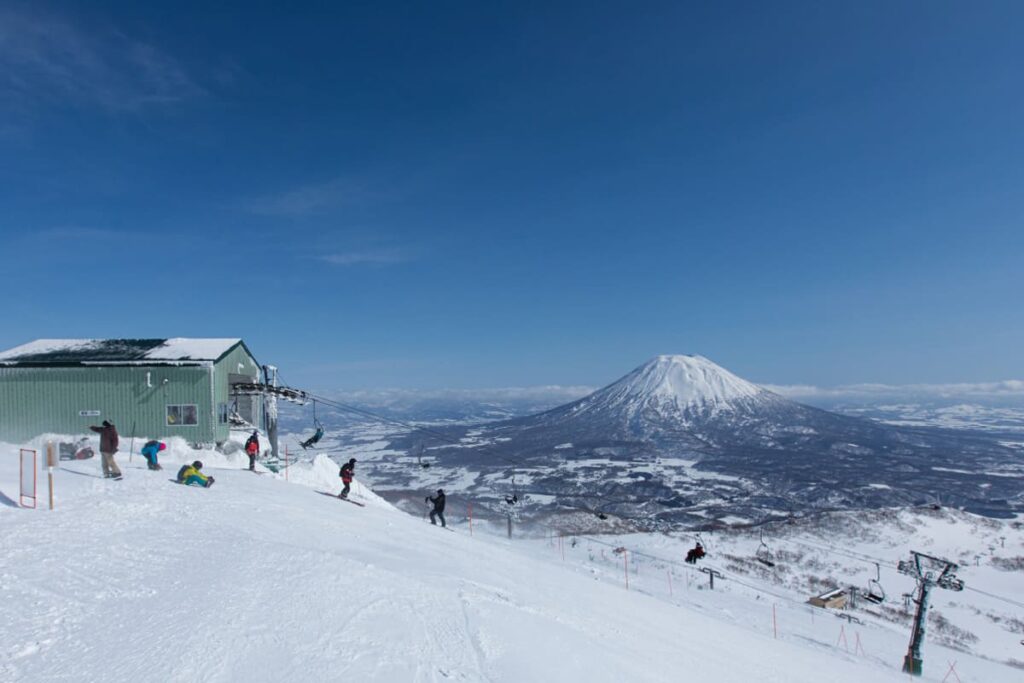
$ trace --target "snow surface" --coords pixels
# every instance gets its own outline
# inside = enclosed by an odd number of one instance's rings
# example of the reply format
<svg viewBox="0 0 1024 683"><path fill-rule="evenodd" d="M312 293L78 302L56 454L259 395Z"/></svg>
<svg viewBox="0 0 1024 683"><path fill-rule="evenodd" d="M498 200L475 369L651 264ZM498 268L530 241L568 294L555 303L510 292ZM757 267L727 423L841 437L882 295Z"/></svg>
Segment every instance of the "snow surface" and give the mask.
<svg viewBox="0 0 1024 683"><path fill-rule="evenodd" d="M163 345L152 350L145 354L145 359L160 360L215 360L242 340L237 338L172 338L166 340Z"/></svg>
<svg viewBox="0 0 1024 683"><path fill-rule="evenodd" d="M704 404L724 404L739 398L750 398L766 392L763 389L735 375L704 357L697 355L661 355L644 364L613 385L617 393L628 396L648 397L675 402L680 407Z"/></svg>
<svg viewBox="0 0 1024 683"><path fill-rule="evenodd" d="M658 414L672 414L674 420L685 420L685 416L694 412L713 413L735 410L741 406L748 407L752 401L761 401L776 397L770 392L742 379L704 357L697 355L661 355L640 366L619 380L572 405L573 413L587 413L595 411L610 411L633 418L652 410Z"/></svg>
<svg viewBox="0 0 1024 683"><path fill-rule="evenodd" d="M698 591L696 580L681 579L677 598L623 588L611 553L608 571L565 560L566 553L582 560L583 546L559 547L563 560L541 541L515 540L469 531L454 502L448 511L456 530L447 532L396 510L358 483L352 494L367 505L363 509L318 493L338 491L336 465L324 456L288 468L288 476L245 472L243 456L194 451L175 440L162 457L164 472L148 472L140 458L118 457L126 478L120 482L102 480L98 460L62 463L56 473L56 511L17 509L17 447L0 445L0 528L5 550L0 559L0 588L6 615L0 623L0 680L179 681L600 681L817 682L903 681L895 663L871 648L893 632L864 633L866 655L844 649L792 629L776 638L765 628L770 605L724 591ZM182 487L169 481L178 463L199 457L217 481L211 489ZM1019 680L1018 671L992 664L961 672L964 681ZM940 680L945 666L929 667L925 680ZM837 620L825 617L829 642Z"/></svg>
<svg viewBox="0 0 1024 683"><path fill-rule="evenodd" d="M163 344L148 351L135 361L146 360L215 360L241 340L237 338L173 338L165 340ZM87 351L91 349L97 349L110 340L100 339L40 339L16 347L0 353L0 361L15 361L22 357L65 351Z"/></svg>
<svg viewBox="0 0 1024 683"><path fill-rule="evenodd" d="M14 360L23 356L50 353L57 351L82 350L96 347L100 340L90 339L39 339L34 341L0 352L0 361Z"/></svg>

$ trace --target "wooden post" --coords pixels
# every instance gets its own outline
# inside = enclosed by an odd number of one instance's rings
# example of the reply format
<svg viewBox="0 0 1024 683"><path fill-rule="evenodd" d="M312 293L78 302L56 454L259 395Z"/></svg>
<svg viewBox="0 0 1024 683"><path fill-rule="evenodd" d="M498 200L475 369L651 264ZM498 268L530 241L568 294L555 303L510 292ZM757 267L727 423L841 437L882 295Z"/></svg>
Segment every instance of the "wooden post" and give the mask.
<svg viewBox="0 0 1024 683"><path fill-rule="evenodd" d="M472 512L472 505L470 501L468 504L468 510L469 528L471 536L473 535Z"/></svg>
<svg viewBox="0 0 1024 683"><path fill-rule="evenodd" d="M672 584L671 571L670 569L667 569L666 572L668 579L668 584L670 596L670 598L673 594Z"/></svg>
<svg viewBox="0 0 1024 683"><path fill-rule="evenodd" d="M775 640L778 636L777 631L777 623L776 606L773 602L772 609L773 633Z"/></svg>
<svg viewBox="0 0 1024 683"><path fill-rule="evenodd" d="M507 535L510 540L512 537L512 517L510 513L507 517Z"/></svg>
<svg viewBox="0 0 1024 683"><path fill-rule="evenodd" d="M53 442L49 441L46 446L49 489L49 509L54 510L54 468L57 462L57 457Z"/></svg>
<svg viewBox="0 0 1024 683"><path fill-rule="evenodd" d="M561 534L559 537L559 547L561 555L562 560L564 563L565 559L564 546L564 538Z"/></svg>
<svg viewBox="0 0 1024 683"><path fill-rule="evenodd" d="M285 453L285 473L286 481L288 481L289 475L289 470L288 472L289 464L289 449L286 444Z"/></svg>

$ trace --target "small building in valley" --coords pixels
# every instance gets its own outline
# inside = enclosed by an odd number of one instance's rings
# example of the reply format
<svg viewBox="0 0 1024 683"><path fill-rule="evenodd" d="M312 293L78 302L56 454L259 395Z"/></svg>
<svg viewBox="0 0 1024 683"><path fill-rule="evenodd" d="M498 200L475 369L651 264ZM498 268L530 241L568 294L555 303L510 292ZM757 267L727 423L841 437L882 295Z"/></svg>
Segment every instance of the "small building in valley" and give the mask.
<svg viewBox="0 0 1024 683"><path fill-rule="evenodd" d="M844 609L848 606L849 598L847 591L841 588L837 588L811 598L807 602L814 606L831 609Z"/></svg>
<svg viewBox="0 0 1024 683"><path fill-rule="evenodd" d="M231 424L256 427L262 424L264 408L262 396L232 391L233 384L250 385L262 382L262 368L241 339L40 339L0 353L0 440L19 444L44 433L79 434L106 419L116 424L123 437L134 435L152 438L181 437L194 444L219 444L228 440Z"/></svg>

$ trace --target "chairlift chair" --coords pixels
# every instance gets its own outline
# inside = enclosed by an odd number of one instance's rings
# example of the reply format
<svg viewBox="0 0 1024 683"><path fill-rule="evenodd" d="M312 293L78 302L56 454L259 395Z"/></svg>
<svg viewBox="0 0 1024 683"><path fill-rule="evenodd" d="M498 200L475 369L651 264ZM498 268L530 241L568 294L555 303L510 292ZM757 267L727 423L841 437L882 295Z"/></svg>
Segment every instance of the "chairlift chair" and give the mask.
<svg viewBox="0 0 1024 683"><path fill-rule="evenodd" d="M323 438L325 431L323 426L317 416L315 399L312 400L313 412L313 418L315 429L315 434L305 441L300 442L300 445L304 450L314 446Z"/></svg>
<svg viewBox="0 0 1024 683"><path fill-rule="evenodd" d="M508 505L515 505L519 500L518 492L516 484L516 480L514 476L512 478L512 496L507 495L503 498Z"/></svg>
<svg viewBox="0 0 1024 683"><path fill-rule="evenodd" d="M755 554L755 560L772 569L776 564L772 559L772 554L770 549L764 540L763 535L763 528L760 532L760 544Z"/></svg>
<svg viewBox="0 0 1024 683"><path fill-rule="evenodd" d="M875 563L876 567L876 577L870 580L867 589L862 595L864 599L875 604L880 604L884 602L886 598L886 593L880 581L880 567L879 563Z"/></svg>
<svg viewBox="0 0 1024 683"><path fill-rule="evenodd" d="M430 462L424 462L422 458L424 447L422 443L417 444L417 463L421 469L426 469L431 466Z"/></svg>

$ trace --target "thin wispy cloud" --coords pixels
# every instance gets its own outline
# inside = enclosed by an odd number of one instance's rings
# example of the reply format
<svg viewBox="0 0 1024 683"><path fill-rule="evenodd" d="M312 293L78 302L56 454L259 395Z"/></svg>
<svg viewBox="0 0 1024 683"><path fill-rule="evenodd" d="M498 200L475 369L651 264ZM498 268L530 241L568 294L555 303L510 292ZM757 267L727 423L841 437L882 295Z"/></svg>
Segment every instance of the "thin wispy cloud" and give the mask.
<svg viewBox="0 0 1024 683"><path fill-rule="evenodd" d="M148 107L176 103L203 94L203 90L176 60L153 45L134 39L115 30L91 30L74 24L65 18L32 10L0 9L0 91L8 104L25 108L41 104L51 104L97 107L111 111L137 111Z"/></svg>
<svg viewBox="0 0 1024 683"><path fill-rule="evenodd" d="M309 184L279 193L256 198L243 202L243 208L251 213L270 216L291 217L298 217L320 213L331 208L361 202L371 197L371 193L360 183L348 178L341 177L322 182Z"/></svg>
<svg viewBox="0 0 1024 683"><path fill-rule="evenodd" d="M770 390L791 398L878 398L915 396L920 397L949 398L977 398L1024 397L1024 380L1005 380L992 382L925 384L897 385L869 383L846 385L834 387L819 387L811 385L763 385Z"/></svg>
<svg viewBox="0 0 1024 683"><path fill-rule="evenodd" d="M373 265L392 265L404 263L414 260L415 256L410 250L399 248L384 248L378 249L358 250L328 254L320 257L322 261L338 266Z"/></svg>

